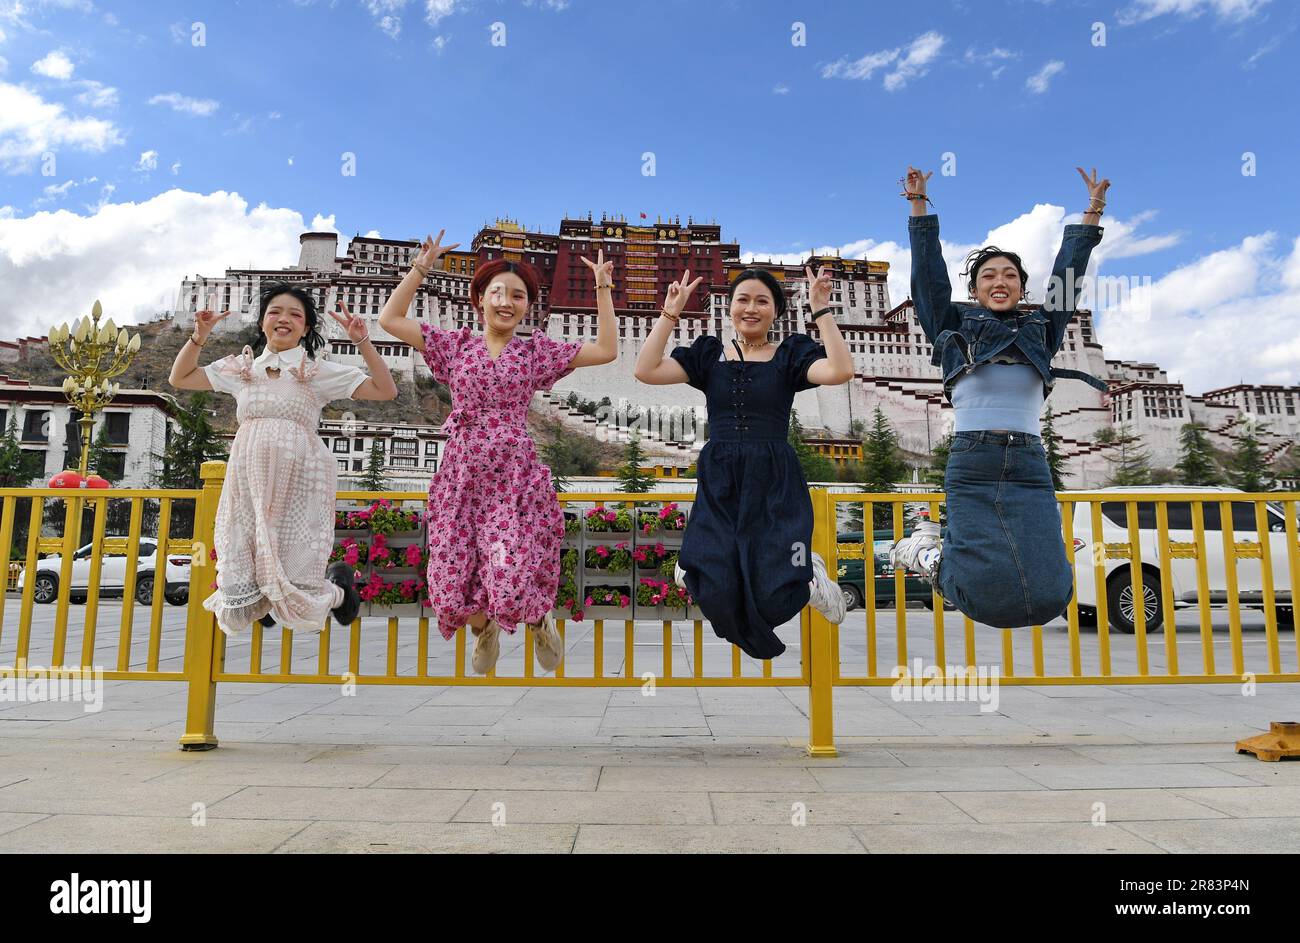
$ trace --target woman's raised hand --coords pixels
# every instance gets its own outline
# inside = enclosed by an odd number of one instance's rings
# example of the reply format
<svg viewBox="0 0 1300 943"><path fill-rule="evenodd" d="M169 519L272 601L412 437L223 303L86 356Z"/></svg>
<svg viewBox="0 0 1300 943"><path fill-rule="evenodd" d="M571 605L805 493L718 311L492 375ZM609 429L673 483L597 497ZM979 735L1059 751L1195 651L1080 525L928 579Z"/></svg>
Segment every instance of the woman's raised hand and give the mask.
<svg viewBox="0 0 1300 943"><path fill-rule="evenodd" d="M1111 183L1108 179L1098 180L1097 172L1095 166L1092 170L1091 176L1081 167L1075 167L1088 188L1091 207L1095 202L1104 205L1106 192Z"/></svg>
<svg viewBox="0 0 1300 943"><path fill-rule="evenodd" d="M907 173L901 182L904 186L903 195L927 195L927 183L934 171L923 173L909 164Z"/></svg>
<svg viewBox="0 0 1300 943"><path fill-rule="evenodd" d="M598 249L598 259L595 263L583 256L582 260L592 272L597 286L612 284L613 259L606 261L603 256L603 249Z"/></svg>
<svg viewBox="0 0 1300 943"><path fill-rule="evenodd" d="M343 314L342 318L336 312L330 312L331 317L343 327L349 339L355 344L359 344L368 338L368 326L366 321L362 318L351 315L341 298L337 304Z"/></svg>
<svg viewBox="0 0 1300 943"><path fill-rule="evenodd" d="M702 276L688 283L689 269L686 269L679 281L671 282L668 288L664 307L666 312L675 318L680 315L691 295L702 281Z"/></svg>
<svg viewBox="0 0 1300 943"><path fill-rule="evenodd" d="M829 305L832 289L832 278L823 264L815 277L810 267L804 266L809 286L809 301L812 311L819 311Z"/></svg>
<svg viewBox="0 0 1300 943"><path fill-rule="evenodd" d="M432 270L442 255L458 247L459 243L444 246L440 244L446 229L442 229L436 239L430 236L422 243L420 251L413 262L427 270Z"/></svg>
<svg viewBox="0 0 1300 943"><path fill-rule="evenodd" d="M231 312L227 310L218 315L214 310L216 302L215 295L209 295L207 305L205 309L196 313L195 333L202 339L206 339L218 323L228 317Z"/></svg>

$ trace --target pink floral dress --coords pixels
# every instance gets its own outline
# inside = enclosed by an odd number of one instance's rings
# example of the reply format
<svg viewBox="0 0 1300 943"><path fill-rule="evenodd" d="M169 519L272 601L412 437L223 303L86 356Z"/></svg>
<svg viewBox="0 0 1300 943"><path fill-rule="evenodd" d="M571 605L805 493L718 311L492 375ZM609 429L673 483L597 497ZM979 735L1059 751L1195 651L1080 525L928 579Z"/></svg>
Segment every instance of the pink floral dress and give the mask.
<svg viewBox="0 0 1300 943"><path fill-rule="evenodd" d="M213 390L235 395L239 427L231 449L215 522L216 590L203 604L227 635L240 634L269 612L287 629L319 632L333 604L334 586L324 578L332 546L337 484L337 462L318 435L321 408L332 400L349 398L369 375L357 368L327 361L307 359L301 346L283 352L265 351L255 359L250 348L204 367Z"/></svg>
<svg viewBox="0 0 1300 943"><path fill-rule="evenodd" d="M564 518L551 481L550 468L540 463L526 427L527 408L534 392L547 389L573 369L569 366L582 343L556 341L537 330L529 338L514 337L493 361L483 338L466 328L453 332L425 324L423 353L435 379L450 385L454 408L442 428L449 436L441 466L430 484L427 515L430 557L427 574L431 600L443 638L451 639L473 613L484 611L511 633L518 622L537 624L555 604Z"/></svg>

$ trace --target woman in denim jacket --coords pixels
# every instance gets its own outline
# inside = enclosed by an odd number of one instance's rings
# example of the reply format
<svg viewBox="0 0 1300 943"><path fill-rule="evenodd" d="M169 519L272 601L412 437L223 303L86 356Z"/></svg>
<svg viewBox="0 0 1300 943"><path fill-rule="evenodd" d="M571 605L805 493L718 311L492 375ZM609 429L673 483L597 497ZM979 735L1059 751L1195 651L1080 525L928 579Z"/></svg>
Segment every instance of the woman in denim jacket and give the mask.
<svg viewBox="0 0 1300 943"><path fill-rule="evenodd" d="M890 551L892 563L923 574L951 602L975 621L1004 628L1043 624L1064 612L1073 590L1073 574L1065 556L1059 510L1040 434L1040 411L1057 378L1081 379L1105 393L1105 382L1078 371L1053 368L1049 363L1063 342L1079 296L1090 253L1102 238L1100 219L1109 182L1079 168L1091 199L1082 223L1067 225L1040 310L1020 312L1028 280L1019 255L990 246L970 254L966 271L971 304L955 304L941 249L937 216L926 213L928 174L909 167L904 194L911 203L912 296L921 326L934 347L933 362L943 368L944 392L954 407L955 429L945 476L948 531L941 542L938 522L924 522Z"/></svg>

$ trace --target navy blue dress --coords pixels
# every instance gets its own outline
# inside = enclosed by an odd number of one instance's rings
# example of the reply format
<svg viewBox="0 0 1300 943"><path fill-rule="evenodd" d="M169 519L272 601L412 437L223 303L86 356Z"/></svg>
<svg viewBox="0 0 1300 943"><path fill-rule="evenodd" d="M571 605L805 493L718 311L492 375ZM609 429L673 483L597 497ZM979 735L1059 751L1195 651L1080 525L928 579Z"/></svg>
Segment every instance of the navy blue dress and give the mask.
<svg viewBox="0 0 1300 943"><path fill-rule="evenodd" d="M770 361L734 361L723 358L722 342L715 336L701 336L689 347L677 347L670 355L684 367L690 385L706 393L710 437L698 457L696 498L683 538L679 561L684 570L687 588L719 637L731 642L756 659L771 659L786 650L773 628L791 620L808 603L813 515L807 482L787 435L794 393L817 386L806 379L810 364L827 356L823 347L804 334L787 336Z"/></svg>

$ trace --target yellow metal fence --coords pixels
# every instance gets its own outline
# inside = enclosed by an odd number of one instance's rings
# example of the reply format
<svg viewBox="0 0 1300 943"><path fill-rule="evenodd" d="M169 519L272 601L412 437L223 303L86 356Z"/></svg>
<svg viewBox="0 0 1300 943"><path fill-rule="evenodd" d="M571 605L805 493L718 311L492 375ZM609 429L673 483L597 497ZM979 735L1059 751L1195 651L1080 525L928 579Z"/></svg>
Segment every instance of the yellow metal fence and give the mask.
<svg viewBox="0 0 1300 943"><path fill-rule="evenodd" d="M183 748L213 748L218 684L230 682L442 686L633 687L652 682L663 687L803 687L809 692L809 753L835 756L832 699L834 686L920 684L909 663L928 659L927 677L953 670L942 597L933 592L929 619L895 602L891 635L878 601L871 532L877 508L888 508L890 538L904 536L907 510L926 503L932 520L940 520L942 494L834 494L815 489L813 551L822 555L833 575L842 561L863 560L864 631L833 625L809 607L800 614L798 638L778 663L752 661L733 645L722 665L706 658L706 648L720 644L701 620L666 620L652 633L660 651L643 661L635 651L648 637L632 620L593 620L590 656L576 657L574 624L556 620L568 654L552 676L535 675L531 634L525 633L521 671L475 676L467 670L467 631L456 633L450 666L431 642L428 616L387 618L383 664L362 663L362 620L305 638L255 625L247 638L228 640L202 605L216 576L209 550L226 466L208 462L200 491L76 492L41 489L0 489L0 566L8 572L20 501L27 503L24 570L34 574L40 553L61 555L53 627L47 649L33 653L31 632L36 580L23 580L13 670L27 676L44 671L85 672L97 663L97 648L107 648L114 667L102 674L108 680L185 680L189 690ZM1296 506L1300 494L1126 493L1060 494L1065 549L1078 577L1064 628L979 629L965 617L957 666L968 669L995 660L1002 685L1240 682L1245 675L1259 682L1300 682L1300 650L1284 622L1300 575ZM146 607L137 602L140 545L147 506L153 535L170 535L177 507L194 517L190 535L159 539L155 567L163 573L168 558L188 557L189 581L185 626L169 638L164 631L164 592L154 591ZM1200 624L1199 645L1180 641L1173 630L1153 645L1143 604L1132 606L1133 635L1111 635L1108 605L1126 580L1133 601L1158 599L1166 629L1193 594ZM67 667L73 559L82 531L83 508L89 509L91 548L79 663ZM115 646L97 641L100 588L105 558L125 555L122 610ZM692 502L693 493L636 495L563 494L565 504L599 504L640 500ZM1242 604L1263 608L1265 623L1263 655L1243 645ZM841 543L836 522L855 504L866 522L862 543ZM424 507L424 493L341 493L341 501L388 499L398 506ZM51 501L64 501L62 537L39 536ZM1171 540L1170 507L1190 516L1192 540ZM127 523L126 536L104 537L110 500ZM1230 624L1226 639L1213 635L1211 605L1226 605ZM1250 536L1235 533L1233 516L1246 506L1256 524ZM1095 611L1096 653L1085 663L1082 640ZM993 660L980 655L978 640L997 638L1001 650ZM1078 588L1090 568L1092 606L1080 605ZM894 573L894 600L907 599L907 575ZM1207 538L1207 507L1223 534L1218 542ZM1176 574L1191 570L1195 578L1176 595ZM138 609L147 609L147 632L136 630ZM1153 509L1156 527L1143 532L1142 517ZM7 600L0 595L0 652ZM1116 503L1124 505L1121 530L1112 519ZM1075 518L1088 522L1080 533Z"/></svg>

